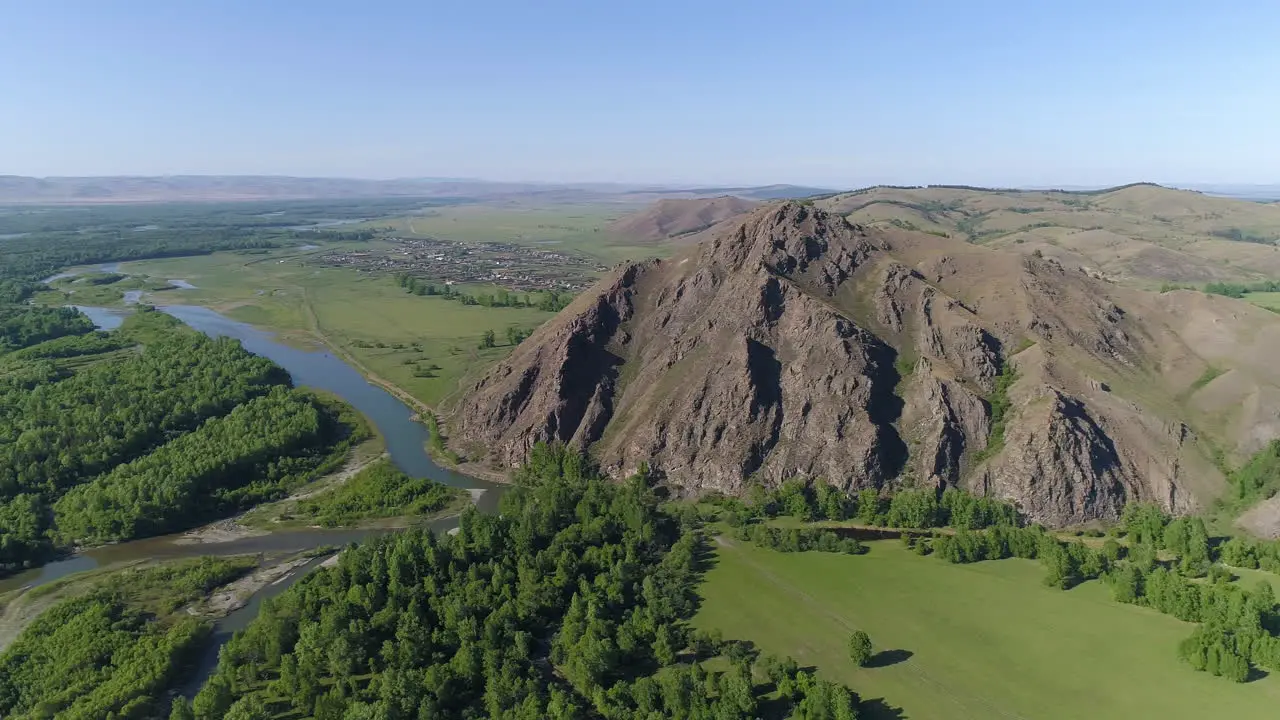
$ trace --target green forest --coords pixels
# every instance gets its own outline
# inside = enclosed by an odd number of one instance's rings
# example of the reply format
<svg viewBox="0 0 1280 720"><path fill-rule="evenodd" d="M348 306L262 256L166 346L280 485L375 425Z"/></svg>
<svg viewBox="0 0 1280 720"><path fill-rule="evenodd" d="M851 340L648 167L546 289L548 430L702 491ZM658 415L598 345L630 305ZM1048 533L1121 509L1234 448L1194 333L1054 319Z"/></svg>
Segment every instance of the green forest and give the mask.
<svg viewBox="0 0 1280 720"><path fill-rule="evenodd" d="M459 505L466 495L463 491L426 478L412 478L396 468L389 459L381 459L366 467L349 480L336 488L299 502L291 514L290 520L302 519L326 527L350 526L366 520L406 516L427 517Z"/></svg>
<svg viewBox="0 0 1280 720"><path fill-rule="evenodd" d="M61 720L94 720L156 717L167 710L165 694L180 681L210 636L211 624L179 611L181 607L204 597L209 591L252 570L257 564L253 558L203 558L113 574L82 595L59 602L30 624L0 658L0 717L28 720L57 717Z"/></svg>
<svg viewBox="0 0 1280 720"><path fill-rule="evenodd" d="M6 310L7 352L0 352L0 573L47 561L59 548L78 543L123 540L179 530L284 494L337 464L349 446L367 432L361 419L338 403L292 388L287 373L271 362L246 352L235 340L209 338L158 312L141 310L112 334L97 333L78 310L25 307Z"/></svg>
<svg viewBox="0 0 1280 720"><path fill-rule="evenodd" d="M440 537L426 531L408 531L347 549L336 566L313 573L282 595L265 603L257 620L225 646L216 672L190 704L178 700L171 718L262 719L283 716L323 720L361 718L727 718L782 717L848 719L857 717L858 697L847 688L822 679L788 659L758 655L747 645L691 630L687 622L699 605L695 588L709 552L692 505L666 504L644 472L620 484L601 478L582 457L562 449L537 446L495 516L467 510L456 535Z"/></svg>
<svg viewBox="0 0 1280 720"><path fill-rule="evenodd" d="M18 303L40 288L38 281L69 266L118 261L198 255L230 250L250 251L309 243L364 241L374 237L372 230L346 231L310 226L329 220L352 220L398 214L434 203L427 200L370 199L366 200L217 203L169 203L161 205L77 206L19 208L0 215L0 235L10 235L0 246L0 303Z"/></svg>

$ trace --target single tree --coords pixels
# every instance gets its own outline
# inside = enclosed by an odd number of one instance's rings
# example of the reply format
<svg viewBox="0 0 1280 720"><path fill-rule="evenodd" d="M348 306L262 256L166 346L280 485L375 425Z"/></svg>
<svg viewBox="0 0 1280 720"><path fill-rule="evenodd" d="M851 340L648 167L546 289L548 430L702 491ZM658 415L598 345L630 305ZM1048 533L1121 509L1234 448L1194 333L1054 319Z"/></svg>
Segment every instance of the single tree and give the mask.
<svg viewBox="0 0 1280 720"><path fill-rule="evenodd" d="M851 636L849 642L849 649L850 657L859 667L866 667L873 656L873 649L871 640L866 632L857 629Z"/></svg>
<svg viewBox="0 0 1280 720"><path fill-rule="evenodd" d="M482 341L480 345L480 349L486 349L496 347L496 333L492 330L486 330L482 337Z"/></svg>

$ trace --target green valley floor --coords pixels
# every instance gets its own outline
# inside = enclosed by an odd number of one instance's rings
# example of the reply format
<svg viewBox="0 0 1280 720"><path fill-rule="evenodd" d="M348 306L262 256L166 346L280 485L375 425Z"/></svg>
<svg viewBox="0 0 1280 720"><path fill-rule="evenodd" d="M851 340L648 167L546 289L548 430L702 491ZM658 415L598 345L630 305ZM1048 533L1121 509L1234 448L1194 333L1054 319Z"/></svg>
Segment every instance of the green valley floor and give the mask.
<svg viewBox="0 0 1280 720"><path fill-rule="evenodd" d="M803 666L816 666L825 677L848 685L881 710L870 718L1054 720L1164 718L1271 718L1280 704L1280 677L1266 677L1243 685L1194 671L1178 659L1176 648L1193 626L1148 609L1114 602L1107 587L1094 580L1066 592L1042 586L1043 569L1036 562L1013 559L955 566L937 558L916 556L895 541L872 541L868 555L852 556L813 552L784 554L718 537L715 562L701 588L704 601L694 625L719 629L728 637L753 640L763 651L792 656ZM854 629L867 630L881 656L869 668L858 668L847 658L847 641Z"/></svg>

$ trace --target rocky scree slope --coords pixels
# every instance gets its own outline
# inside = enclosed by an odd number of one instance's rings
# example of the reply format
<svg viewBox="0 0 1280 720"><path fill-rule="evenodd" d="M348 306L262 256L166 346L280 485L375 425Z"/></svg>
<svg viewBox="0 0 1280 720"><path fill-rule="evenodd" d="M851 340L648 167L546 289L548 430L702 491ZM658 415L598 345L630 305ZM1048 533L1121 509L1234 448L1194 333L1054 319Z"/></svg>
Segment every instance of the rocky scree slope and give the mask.
<svg viewBox="0 0 1280 720"><path fill-rule="evenodd" d="M1117 516L1127 500L1153 501L1173 512L1188 512L1220 491L1224 479L1207 459L1202 435L1242 452L1258 442L1256 417L1245 434L1208 421L1194 423L1194 386L1211 366L1186 340L1210 322L1215 331L1254 339L1260 316L1239 317L1239 305L1196 309L1205 315L1195 323L1184 306L1198 293L1153 294L1117 287L1049 259L997 251L923 233L866 229L809 205L787 203L764 207L672 259L624 265L538 330L445 410L452 444L473 459L507 467L520 463L537 441L560 442L588 451L611 473L622 477L644 462L686 494L741 491L754 480L772 484L793 476L820 477L848 489L894 485L958 486L1012 500L1033 520L1061 526ZM1259 364L1234 367L1233 393L1247 395L1280 382ZM1008 402L1002 423L992 411Z"/></svg>

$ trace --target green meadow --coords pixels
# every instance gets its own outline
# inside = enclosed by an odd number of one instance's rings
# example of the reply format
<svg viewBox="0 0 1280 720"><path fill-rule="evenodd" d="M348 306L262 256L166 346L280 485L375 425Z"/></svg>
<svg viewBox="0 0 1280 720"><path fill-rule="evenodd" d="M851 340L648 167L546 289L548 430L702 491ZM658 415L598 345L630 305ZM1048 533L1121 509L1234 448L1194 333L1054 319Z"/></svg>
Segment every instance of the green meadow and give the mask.
<svg viewBox="0 0 1280 720"><path fill-rule="evenodd" d="M725 539L717 541L716 560L701 587L703 605L694 622L697 627L721 630L726 638L750 639L766 652L793 656L801 666L816 666L825 677L848 684L871 703L870 718L948 719L1106 720L1274 717L1280 698L1280 678L1268 677L1241 685L1192 670L1177 658L1176 647L1193 626L1148 609L1114 602L1107 588L1095 580L1065 592L1042 585L1043 569L1035 562L1014 559L959 565L913 554L895 541L872 541L868 555L854 556L814 552L784 554ZM858 668L847 657L847 640L855 628L867 631L880 654L872 667Z"/></svg>
<svg viewBox="0 0 1280 720"><path fill-rule="evenodd" d="M539 207L490 205L465 205L434 208L421 214L394 218L381 218L357 227L389 229L392 235L411 238L433 238L461 242L501 242L538 246L548 250L583 253L609 264L631 259L666 255L669 249L657 244L635 244L610 233L609 225L620 217L642 208L635 205L562 205Z"/></svg>
<svg viewBox="0 0 1280 720"><path fill-rule="evenodd" d="M1245 295L1244 300L1269 310L1280 312L1280 292L1256 292Z"/></svg>
<svg viewBox="0 0 1280 720"><path fill-rule="evenodd" d="M554 315L534 308L469 306L439 297L408 295L390 275L315 265L311 257L320 251L289 250L263 254L219 253L205 256L126 263L122 271L155 277L185 279L198 289L153 293L146 302L207 305L231 318L276 332L282 340L306 347L324 342L356 359L366 372L401 388L431 406L455 390L466 375L506 355L512 348L506 336L507 327L529 332ZM480 349L486 330L496 334L496 347ZM493 292L489 286L462 287L467 293Z"/></svg>

